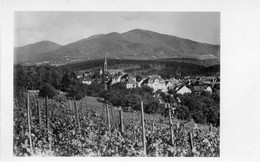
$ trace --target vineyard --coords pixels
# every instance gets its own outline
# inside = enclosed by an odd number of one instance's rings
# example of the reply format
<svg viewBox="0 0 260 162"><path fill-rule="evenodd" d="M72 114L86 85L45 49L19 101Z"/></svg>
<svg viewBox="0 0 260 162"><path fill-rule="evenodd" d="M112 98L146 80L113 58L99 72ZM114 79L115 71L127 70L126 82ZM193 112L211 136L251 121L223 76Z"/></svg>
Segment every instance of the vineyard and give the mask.
<svg viewBox="0 0 260 162"><path fill-rule="evenodd" d="M58 99L38 98L32 95L24 99L16 99L14 103L14 122L13 151L15 156L92 156L96 157L105 156L115 156L119 157L123 156L174 157L187 157L191 156L200 157L219 157L220 153L219 146L220 142L219 129L211 126L199 125L189 122L189 123L172 118L169 110L169 117L163 117L159 115L152 115L144 114L143 111L129 112L124 112L111 106L99 103L101 105L92 105L84 100L79 101Z"/></svg>

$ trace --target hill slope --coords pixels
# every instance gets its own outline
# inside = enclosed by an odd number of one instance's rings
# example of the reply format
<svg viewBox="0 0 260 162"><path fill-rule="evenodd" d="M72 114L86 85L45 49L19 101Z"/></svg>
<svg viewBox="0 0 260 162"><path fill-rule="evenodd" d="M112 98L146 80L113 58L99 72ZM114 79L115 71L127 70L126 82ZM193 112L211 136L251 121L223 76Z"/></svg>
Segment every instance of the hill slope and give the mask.
<svg viewBox="0 0 260 162"><path fill-rule="evenodd" d="M107 34L102 34L89 37L89 38L74 42L57 49L45 53L41 55L37 55L36 61L50 61L62 63L76 61L99 59L103 58L105 53L107 53L107 57L111 58L122 59L139 59L143 60L152 59L179 58L193 58L202 60L213 59L219 59L220 46L196 42L191 40L181 38L169 35L162 34L151 31L138 29L136 29L120 34L115 32Z"/></svg>
<svg viewBox="0 0 260 162"><path fill-rule="evenodd" d="M43 41L36 43L20 47L16 47L14 50L14 62L17 63L23 63L29 61L33 61L33 59L38 57L40 54L52 51L57 49L61 47L63 47L62 46L56 43L49 41Z"/></svg>

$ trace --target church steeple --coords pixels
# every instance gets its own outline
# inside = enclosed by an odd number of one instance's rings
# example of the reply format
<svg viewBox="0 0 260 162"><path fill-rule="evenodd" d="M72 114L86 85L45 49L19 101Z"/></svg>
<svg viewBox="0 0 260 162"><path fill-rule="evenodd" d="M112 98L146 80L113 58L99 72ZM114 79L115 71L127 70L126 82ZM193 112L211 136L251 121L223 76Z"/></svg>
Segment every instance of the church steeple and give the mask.
<svg viewBox="0 0 260 162"><path fill-rule="evenodd" d="M105 56L104 67L104 72L108 71L107 70L107 57L105 52Z"/></svg>
<svg viewBox="0 0 260 162"><path fill-rule="evenodd" d="M103 77L105 85L105 90L107 90L107 80L106 76L107 72L107 61L106 56L107 52L105 54L104 63L104 67L103 71L104 69L103 73Z"/></svg>
<svg viewBox="0 0 260 162"><path fill-rule="evenodd" d="M104 65L104 73L108 72L107 71L107 63L106 54L105 52Z"/></svg>

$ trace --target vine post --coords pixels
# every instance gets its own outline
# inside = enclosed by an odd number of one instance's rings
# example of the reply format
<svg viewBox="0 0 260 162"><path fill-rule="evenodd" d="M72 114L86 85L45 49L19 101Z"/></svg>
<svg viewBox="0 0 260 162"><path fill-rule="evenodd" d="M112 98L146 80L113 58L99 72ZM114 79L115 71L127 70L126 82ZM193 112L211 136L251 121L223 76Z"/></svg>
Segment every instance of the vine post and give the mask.
<svg viewBox="0 0 260 162"><path fill-rule="evenodd" d="M112 124L111 124L113 129L113 127L115 127L114 115L113 108L111 108L110 111L111 116L111 120Z"/></svg>
<svg viewBox="0 0 260 162"><path fill-rule="evenodd" d="M144 112L143 103L141 100L141 121L142 131L142 135L143 147L145 157L146 155L146 141L145 137L146 137L145 133L145 129L144 116Z"/></svg>
<svg viewBox="0 0 260 162"><path fill-rule="evenodd" d="M173 146L174 143L174 135L172 125L172 120L171 116L172 118L171 111L171 107L169 103L167 104L168 110L169 115L168 113L169 117L169 125L171 136L171 142Z"/></svg>
<svg viewBox="0 0 260 162"><path fill-rule="evenodd" d="M48 103L48 99L49 98L45 97L45 104L46 118L46 124L47 134L47 138L48 142L50 142L49 139L49 112ZM50 143L49 144L50 146Z"/></svg>
<svg viewBox="0 0 260 162"><path fill-rule="evenodd" d="M76 119L79 132L81 132L81 128L79 119L78 110L77 103L74 97L74 101L75 113L75 117Z"/></svg>
<svg viewBox="0 0 260 162"><path fill-rule="evenodd" d="M70 98L69 101L69 106L70 110L74 111L73 110L73 108Z"/></svg>
<svg viewBox="0 0 260 162"><path fill-rule="evenodd" d="M108 104L104 105L106 106L107 118L108 128L109 132L111 129L110 116L110 114Z"/></svg>
<svg viewBox="0 0 260 162"><path fill-rule="evenodd" d="M80 111L83 115L83 110L84 106L83 105L83 101L81 101L81 107Z"/></svg>
<svg viewBox="0 0 260 162"><path fill-rule="evenodd" d="M193 136L192 132L189 132L189 139L190 147L192 152L192 156L194 152L194 145L193 140Z"/></svg>
<svg viewBox="0 0 260 162"><path fill-rule="evenodd" d="M152 115L152 132L154 133L155 128L154 119L154 115Z"/></svg>
<svg viewBox="0 0 260 162"><path fill-rule="evenodd" d="M31 130L30 115L31 115L30 110L30 98L29 100L30 96L29 98L29 91L27 94L27 112L28 126L28 133L30 144L31 151L33 152L32 140L31 135Z"/></svg>
<svg viewBox="0 0 260 162"><path fill-rule="evenodd" d="M124 129L123 118L123 111L121 110L119 111L120 125L120 130L122 134L124 133Z"/></svg>
<svg viewBox="0 0 260 162"><path fill-rule="evenodd" d="M36 104L38 116L38 122L40 128L41 125L41 112L40 107L39 100L37 97L36 102Z"/></svg>

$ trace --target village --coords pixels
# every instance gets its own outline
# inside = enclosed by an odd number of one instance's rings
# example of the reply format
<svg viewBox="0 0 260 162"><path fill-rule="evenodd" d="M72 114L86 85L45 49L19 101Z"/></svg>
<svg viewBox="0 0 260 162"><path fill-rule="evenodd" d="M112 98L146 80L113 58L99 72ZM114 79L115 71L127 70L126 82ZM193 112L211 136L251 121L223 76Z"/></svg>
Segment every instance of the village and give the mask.
<svg viewBox="0 0 260 162"><path fill-rule="evenodd" d="M168 96L169 92L183 95L183 94L188 93L192 93L192 92L196 93L207 92L211 94L214 92L219 93L220 89L220 75L214 76L186 76L182 78L178 78L178 79L174 77L163 79L160 75L156 74L143 75L138 73L125 72L124 69L108 69L106 57L104 63L104 67L99 69L99 75L94 75L94 72L78 73L77 78L81 83L86 85L90 85L95 82L100 84L104 81L107 87L111 87L113 85L117 83L123 83L127 89L129 89L146 86L152 88L154 93L158 94L162 92Z"/></svg>

